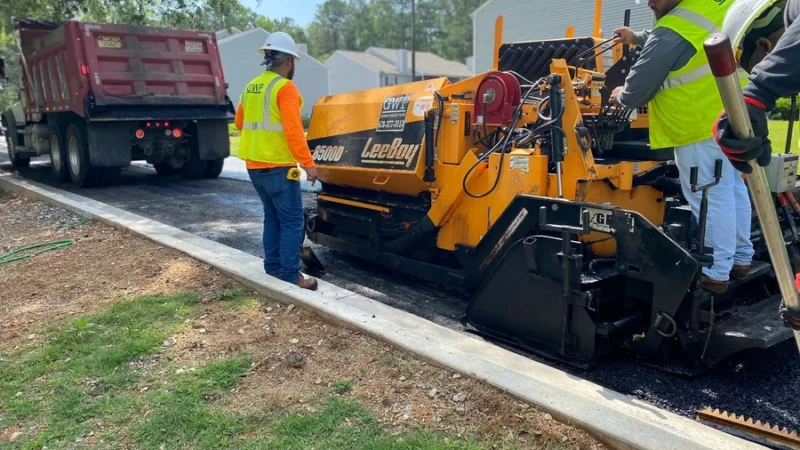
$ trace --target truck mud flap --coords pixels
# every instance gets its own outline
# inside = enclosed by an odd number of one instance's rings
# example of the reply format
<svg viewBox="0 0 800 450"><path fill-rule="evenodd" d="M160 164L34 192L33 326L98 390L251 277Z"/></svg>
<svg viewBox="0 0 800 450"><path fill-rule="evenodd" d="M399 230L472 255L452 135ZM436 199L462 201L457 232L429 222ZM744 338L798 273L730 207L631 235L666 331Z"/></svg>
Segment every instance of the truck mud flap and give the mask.
<svg viewBox="0 0 800 450"><path fill-rule="evenodd" d="M87 128L90 162L92 166L103 167L128 166L131 162L132 151L130 140L130 124L125 122L89 122Z"/></svg>
<svg viewBox="0 0 800 450"><path fill-rule="evenodd" d="M204 161L223 159L230 156L230 140L228 132L228 122L223 120L202 120L195 123L194 140L197 146L200 159Z"/></svg>

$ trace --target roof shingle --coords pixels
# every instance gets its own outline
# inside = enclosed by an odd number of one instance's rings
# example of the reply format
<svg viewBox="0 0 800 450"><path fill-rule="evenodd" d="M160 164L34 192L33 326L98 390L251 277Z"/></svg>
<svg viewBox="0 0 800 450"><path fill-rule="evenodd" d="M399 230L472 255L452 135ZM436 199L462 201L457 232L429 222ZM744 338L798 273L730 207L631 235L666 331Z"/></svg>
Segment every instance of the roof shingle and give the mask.
<svg viewBox="0 0 800 450"><path fill-rule="evenodd" d="M441 76L462 78L471 77L473 74L465 64L454 61L447 60L429 52L416 51L416 69L419 74L427 77L436 76ZM397 55L397 49L371 47L365 52L360 52L337 50L346 56L362 64L372 68L384 74L393 75L402 75L394 63L391 63L369 52L371 51L380 53L392 61L396 61ZM411 62L411 52L407 50L407 65L410 74Z"/></svg>

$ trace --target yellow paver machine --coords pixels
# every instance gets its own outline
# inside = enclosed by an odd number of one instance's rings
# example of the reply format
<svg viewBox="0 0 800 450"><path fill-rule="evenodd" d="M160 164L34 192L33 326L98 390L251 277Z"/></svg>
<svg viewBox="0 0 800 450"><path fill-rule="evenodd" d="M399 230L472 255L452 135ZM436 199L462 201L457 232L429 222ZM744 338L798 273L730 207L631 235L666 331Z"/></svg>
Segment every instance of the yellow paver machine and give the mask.
<svg viewBox="0 0 800 450"><path fill-rule="evenodd" d="M569 38L543 41L502 43L502 17L495 36L495 69L453 84L443 78L325 97L314 106L308 137L322 184L315 211L307 216L306 233L311 241L425 279L464 287L471 295L463 320L469 329L486 336L582 365L614 350L627 350L659 366L679 366L689 372L707 367L740 350L771 347L792 336L778 316L780 299L756 221L752 233L757 253L748 281L731 282L728 293L715 295L699 287L700 270L714 258L698 230L706 217L694 217L681 192L672 150L650 150L646 111L632 111L609 105L609 96L636 60L638 48L623 48L598 38ZM785 185L794 188L797 159L783 158Z"/></svg>

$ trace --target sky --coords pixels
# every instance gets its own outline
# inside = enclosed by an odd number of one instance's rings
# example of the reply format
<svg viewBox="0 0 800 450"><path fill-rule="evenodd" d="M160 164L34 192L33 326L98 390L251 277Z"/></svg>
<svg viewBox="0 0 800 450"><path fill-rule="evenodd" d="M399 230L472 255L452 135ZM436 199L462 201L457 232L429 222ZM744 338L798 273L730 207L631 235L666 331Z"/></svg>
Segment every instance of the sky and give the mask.
<svg viewBox="0 0 800 450"><path fill-rule="evenodd" d="M286 17L292 17L300 26L306 26L311 22L316 11L316 6L322 2L322 0L261 0L258 7L258 0L241 0L245 6L262 15L275 19Z"/></svg>

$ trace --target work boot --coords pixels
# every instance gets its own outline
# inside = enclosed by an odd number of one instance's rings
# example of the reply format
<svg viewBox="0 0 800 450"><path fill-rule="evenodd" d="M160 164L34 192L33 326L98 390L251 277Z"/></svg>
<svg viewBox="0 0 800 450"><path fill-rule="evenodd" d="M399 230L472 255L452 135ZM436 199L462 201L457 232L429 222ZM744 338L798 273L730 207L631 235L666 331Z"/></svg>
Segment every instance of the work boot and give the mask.
<svg viewBox="0 0 800 450"><path fill-rule="evenodd" d="M727 292L729 281L722 281L714 280L702 273L700 283L701 287L712 292L720 294Z"/></svg>
<svg viewBox="0 0 800 450"><path fill-rule="evenodd" d="M734 265L730 273L730 278L734 280L746 280L749 278L749 274L751 267L750 265Z"/></svg>
<svg viewBox="0 0 800 450"><path fill-rule="evenodd" d="M314 291L317 290L318 284L316 279L312 277L306 277L302 274L300 274L299 280L295 283L298 287Z"/></svg>

